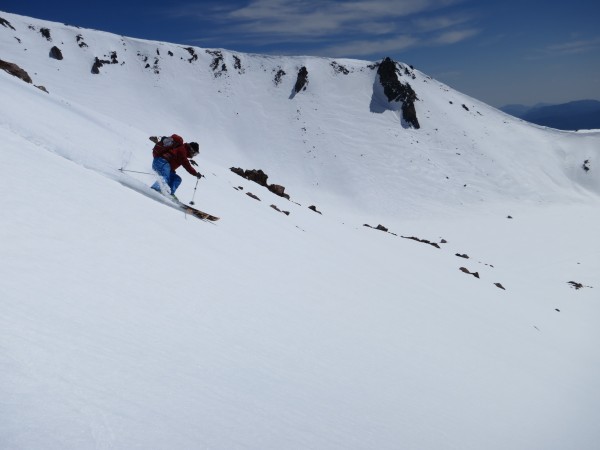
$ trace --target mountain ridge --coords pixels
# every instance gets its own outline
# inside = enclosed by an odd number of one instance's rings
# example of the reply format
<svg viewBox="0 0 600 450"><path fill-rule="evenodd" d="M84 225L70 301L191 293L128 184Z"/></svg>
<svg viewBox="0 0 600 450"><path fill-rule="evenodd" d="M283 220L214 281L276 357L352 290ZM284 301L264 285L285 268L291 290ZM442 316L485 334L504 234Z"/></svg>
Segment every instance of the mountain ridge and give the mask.
<svg viewBox="0 0 600 450"><path fill-rule="evenodd" d="M21 36L14 36L16 30L4 27L3 42L13 48L13 61L34 75L34 83L44 85L50 93L101 112L148 134L179 132L196 140L208 149L225 147L223 151L207 153L222 165L264 170L276 179L286 172L286 179L279 182L296 192L307 190L314 203L319 203L320 191L337 192L338 199L382 214L386 212L409 214L417 205L413 204L408 208L374 208L374 199L362 198L361 193L375 187L380 190L378 197L390 199L396 205L412 201L398 194L415 188L435 199L435 191L452 193L439 203L477 203L488 194L497 197L496 185L516 186L511 195L521 195L523 184L520 180L532 178L528 172L539 158L534 152L552 153L556 150L536 149L537 132L517 122L509 122L493 108L457 92L402 63L395 63L398 83L410 85L416 99L414 115L421 128L417 130L402 118L403 101L390 101L377 81L376 62L307 57L271 57L138 40L56 24L29 21L4 13L9 23L20 30ZM504 127L521 134L521 145L531 148L530 161L522 161L511 181L467 176L472 166L481 174L504 159L504 164L513 164L494 149L504 146ZM361 161L365 171L382 171L381 183L365 185L356 165L344 165L354 173L344 174L338 158ZM130 110L113 104L114 98L121 98L149 113L141 120L119 112ZM307 68L308 85L294 96L297 75L303 67ZM416 176L399 183L392 177L400 167L414 171ZM257 108L251 116L240 117L236 98ZM586 143L572 165L579 166L590 157L591 149ZM558 134L550 146L561 152L561 142L578 137ZM278 157L277 148L285 149L291 145L304 147L302 154L285 152ZM62 46L63 60L50 58L51 47ZM99 89L113 95L95 99L91 91ZM545 182L548 189L562 176L557 173ZM153 91L161 93L162 106L154 100ZM90 73L99 61L105 61L96 74ZM376 144L366 139L367 133L376 136ZM566 170L555 165L545 171ZM348 129L345 124L355 122L360 125ZM312 161L303 171L293 170ZM348 200L346 192L353 192L354 198ZM272 98L266 111L266 96ZM258 129L265 131L258 136L253 131ZM232 141L229 132L237 129ZM566 175L578 173L568 169ZM382 158L390 160L382 165Z"/></svg>

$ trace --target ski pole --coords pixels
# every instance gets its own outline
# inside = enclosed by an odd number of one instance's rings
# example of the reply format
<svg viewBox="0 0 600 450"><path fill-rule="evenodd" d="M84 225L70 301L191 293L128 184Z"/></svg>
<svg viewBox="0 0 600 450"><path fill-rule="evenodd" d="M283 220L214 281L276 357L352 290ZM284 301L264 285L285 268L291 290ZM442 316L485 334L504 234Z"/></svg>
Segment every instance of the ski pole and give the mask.
<svg viewBox="0 0 600 450"><path fill-rule="evenodd" d="M146 172L137 171L129 170L121 168L120 167L119 171L124 172L128 172L142 174L150 175L154 175L154 174Z"/></svg>
<svg viewBox="0 0 600 450"><path fill-rule="evenodd" d="M200 179L201 178L197 178L197 179L193 194L192 199L190 202L190 205L194 205L195 204L194 201L195 196L197 188L198 183Z"/></svg>

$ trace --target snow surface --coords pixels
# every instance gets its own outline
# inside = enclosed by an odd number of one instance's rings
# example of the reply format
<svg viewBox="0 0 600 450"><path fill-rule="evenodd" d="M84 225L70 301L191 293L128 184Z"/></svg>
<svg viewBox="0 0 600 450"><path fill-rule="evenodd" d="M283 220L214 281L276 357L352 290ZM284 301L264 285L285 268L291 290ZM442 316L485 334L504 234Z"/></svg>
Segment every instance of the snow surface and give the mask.
<svg viewBox="0 0 600 450"><path fill-rule="evenodd" d="M196 47L197 61L181 45L137 40L0 12L16 30L0 25L1 59L20 65L48 94L0 70L0 146L4 168L0 204L0 448L13 449L576 449L597 449L600 438L600 330L600 175L600 131L566 132L530 125L455 91L415 70L399 78L417 91L418 131L403 123L397 105L388 105L369 61L336 60L351 73L338 73L328 58L252 56L221 50L228 71L218 75L209 67L214 56ZM218 223L203 222L164 205L148 187L153 176L117 170L150 171L150 136L175 132L200 143L199 170L205 174L194 197L195 180L181 169L180 198L222 218ZM232 166L266 171L270 183L283 184L293 201L287 201L229 171ZM308 67L309 87L294 96L292 89L300 66ZM99 75L90 74L95 57L104 58L116 50L119 64L101 66ZM54 44L64 53L62 62L47 57ZM51 29L52 43L41 36L40 27ZM362 226L384 224L390 234ZM287 72L278 86L273 79L279 69ZM428 239L441 248L401 237ZM459 270L461 266L480 275L479 279ZM77 34L89 45L80 49ZM568 281L584 285L576 291ZM315 204L321 215L307 209Z"/></svg>

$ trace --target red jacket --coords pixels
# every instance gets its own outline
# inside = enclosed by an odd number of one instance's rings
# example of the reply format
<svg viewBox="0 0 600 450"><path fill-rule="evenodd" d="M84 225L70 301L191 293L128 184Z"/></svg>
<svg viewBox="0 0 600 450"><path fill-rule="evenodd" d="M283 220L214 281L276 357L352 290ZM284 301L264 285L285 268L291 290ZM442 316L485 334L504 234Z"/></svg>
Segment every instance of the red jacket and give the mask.
<svg viewBox="0 0 600 450"><path fill-rule="evenodd" d="M187 144L183 144L183 139L179 136L175 134L171 136L176 144L172 147L165 147L161 145L161 143L156 144L153 150L153 155L155 158L160 157L168 161L173 171L182 166L192 175L195 176L199 173L193 168L188 159L188 151Z"/></svg>

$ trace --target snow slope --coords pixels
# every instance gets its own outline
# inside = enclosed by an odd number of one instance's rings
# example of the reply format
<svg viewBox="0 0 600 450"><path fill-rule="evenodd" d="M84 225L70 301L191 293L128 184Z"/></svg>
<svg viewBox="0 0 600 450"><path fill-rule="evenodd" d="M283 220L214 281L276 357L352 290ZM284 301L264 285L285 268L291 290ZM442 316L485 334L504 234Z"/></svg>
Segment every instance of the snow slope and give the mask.
<svg viewBox="0 0 600 450"><path fill-rule="evenodd" d="M220 50L228 70L219 75L210 67L215 55L194 47L193 54L179 45L144 41L1 13L12 27L0 26L1 59L20 65L48 94L0 70L0 146L5 167L0 202L0 447L14 449L152 448L275 449L595 449L599 440L600 354L597 348L600 274L600 181L597 168L600 132L562 132L526 124L443 85L414 69L399 77L415 89L420 129L410 128L384 96L371 62L299 57L267 57ZM205 175L194 198L199 207L223 218L215 224L199 221L160 203L148 188L153 176L117 170L149 171L150 135L174 132L201 143L200 169ZM264 169L272 183L284 184L292 202L230 172L231 167ZM307 90L294 94L296 72L304 65L310 74ZM184 172L179 198L191 200L195 181ZM109 59L114 50L119 62L90 73L94 58ZM62 62L47 57L54 44L64 53ZM384 224L391 234L362 226ZM278 69L287 72L279 85L273 81ZM52 42L42 36L40 28L50 29ZM430 240L437 247L401 236ZM323 215L306 208L314 203Z"/></svg>

